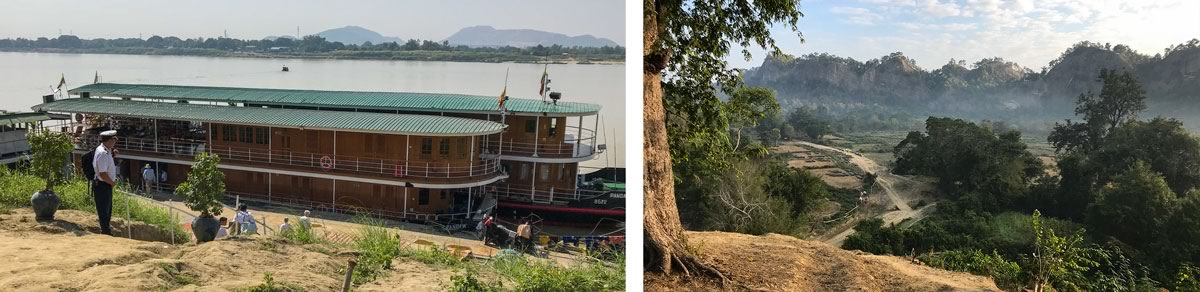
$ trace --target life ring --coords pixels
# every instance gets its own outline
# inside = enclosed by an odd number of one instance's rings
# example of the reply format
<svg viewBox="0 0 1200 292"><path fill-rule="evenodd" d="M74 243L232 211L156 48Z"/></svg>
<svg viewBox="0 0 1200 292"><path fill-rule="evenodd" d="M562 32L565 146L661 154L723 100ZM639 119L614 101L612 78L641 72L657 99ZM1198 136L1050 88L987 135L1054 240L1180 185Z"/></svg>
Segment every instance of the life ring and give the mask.
<svg viewBox="0 0 1200 292"><path fill-rule="evenodd" d="M333 159L329 156L323 156L320 160L320 165L323 169L328 170L333 168L334 164L334 163Z"/></svg>

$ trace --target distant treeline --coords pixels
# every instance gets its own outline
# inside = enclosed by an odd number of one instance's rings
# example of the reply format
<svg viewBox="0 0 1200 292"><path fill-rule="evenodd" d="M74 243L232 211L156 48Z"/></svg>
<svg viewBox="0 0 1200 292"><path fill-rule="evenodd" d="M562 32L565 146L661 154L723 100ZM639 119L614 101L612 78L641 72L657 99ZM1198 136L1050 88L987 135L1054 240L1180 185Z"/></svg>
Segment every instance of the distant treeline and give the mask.
<svg viewBox="0 0 1200 292"><path fill-rule="evenodd" d="M300 40L285 38L254 40L245 40L221 37L183 39L176 37L153 36L149 38L85 39L70 35L63 35L56 38L16 39L0 39L0 51L44 51L78 53L142 54L151 55L249 56L272 56L362 59L461 61L503 62L508 61L526 62L574 59L578 61L620 61L624 59L624 47L564 47L559 45L526 47L472 47L432 41L411 39L403 43L396 42L351 44L327 41L324 37L313 35L306 36Z"/></svg>

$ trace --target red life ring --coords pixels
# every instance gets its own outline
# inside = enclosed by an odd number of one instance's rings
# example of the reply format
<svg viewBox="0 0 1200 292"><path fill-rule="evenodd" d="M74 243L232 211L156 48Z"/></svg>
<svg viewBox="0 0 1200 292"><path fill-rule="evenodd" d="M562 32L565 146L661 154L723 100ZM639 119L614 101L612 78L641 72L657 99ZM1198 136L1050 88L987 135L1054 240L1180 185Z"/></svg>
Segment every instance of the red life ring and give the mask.
<svg viewBox="0 0 1200 292"><path fill-rule="evenodd" d="M320 165L323 169L328 170L333 168L334 167L334 163L333 159L329 156L323 156L320 160Z"/></svg>

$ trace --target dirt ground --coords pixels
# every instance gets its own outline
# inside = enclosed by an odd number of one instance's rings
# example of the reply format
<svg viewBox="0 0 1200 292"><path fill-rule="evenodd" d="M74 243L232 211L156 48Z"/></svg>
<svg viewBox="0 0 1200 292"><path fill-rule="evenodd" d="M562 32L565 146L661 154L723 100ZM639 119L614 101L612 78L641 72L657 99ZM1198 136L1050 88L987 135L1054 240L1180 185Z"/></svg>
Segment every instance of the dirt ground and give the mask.
<svg viewBox="0 0 1200 292"><path fill-rule="evenodd" d="M820 242L800 240L793 237L773 234L762 236L717 232L687 232L689 244L697 249L703 261L710 264L723 273L729 282L723 286L716 282L650 273L646 274L645 283L646 291L926 291L1000 291L990 278L963 273L947 271L914 264L905 258L889 256L879 256L844 250Z"/></svg>
<svg viewBox="0 0 1200 292"><path fill-rule="evenodd" d="M0 267L0 291L231 291L261 284L265 273L270 272L277 284L291 285L310 291L332 291L340 289L345 267L349 258L334 251L292 245L266 238L220 240L199 245L193 243L177 245L121 237L124 224L113 226L118 236L96 235L95 214L61 209L53 222L36 222L30 209L16 209L0 216ZM374 282L363 285L363 290L386 291L405 285L407 291L440 291L449 281L452 271L398 258L394 263L395 270ZM135 226L135 238L139 234Z"/></svg>
<svg viewBox="0 0 1200 292"><path fill-rule="evenodd" d="M1037 156L1045 168L1045 173L1049 176L1058 176L1057 160L1054 156L1046 155Z"/></svg>
<svg viewBox="0 0 1200 292"><path fill-rule="evenodd" d="M799 142L785 142L771 149L773 153L787 153L793 156L787 163L789 167L807 169L814 174L818 176L828 185L840 188L855 189L863 189L862 181L857 176L839 174L850 174L845 170L834 167L837 165L830 158L813 150L810 145Z"/></svg>

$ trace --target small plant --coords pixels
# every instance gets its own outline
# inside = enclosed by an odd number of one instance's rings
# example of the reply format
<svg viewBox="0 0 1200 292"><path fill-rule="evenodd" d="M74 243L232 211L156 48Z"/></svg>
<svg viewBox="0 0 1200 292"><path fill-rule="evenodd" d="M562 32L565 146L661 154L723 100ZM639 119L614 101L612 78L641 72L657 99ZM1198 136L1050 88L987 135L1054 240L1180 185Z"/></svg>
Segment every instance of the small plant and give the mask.
<svg viewBox="0 0 1200 292"><path fill-rule="evenodd" d="M224 173L217 168L221 160L217 155L201 152L194 157L195 162L187 176L187 180L177 187L175 193L185 199L185 205L194 211L201 212L201 217L209 217L220 215L222 211L222 206L218 201L225 192Z"/></svg>
<svg viewBox="0 0 1200 292"><path fill-rule="evenodd" d="M53 192L54 187L64 182L66 177L64 170L68 157L74 148L69 137L65 133L46 130L34 130L27 133L27 139L30 145L32 156L31 168L36 175L43 177L46 181L44 191Z"/></svg>
<svg viewBox="0 0 1200 292"><path fill-rule="evenodd" d="M294 285L283 283L276 283L271 272L265 272L263 279L264 283L241 290L247 292L294 292L303 291L305 290Z"/></svg>
<svg viewBox="0 0 1200 292"><path fill-rule="evenodd" d="M477 270L468 268L462 275L455 275L451 277L451 286L449 291L458 292L481 292L504 291L504 288L501 282L491 283L485 282L478 278Z"/></svg>

